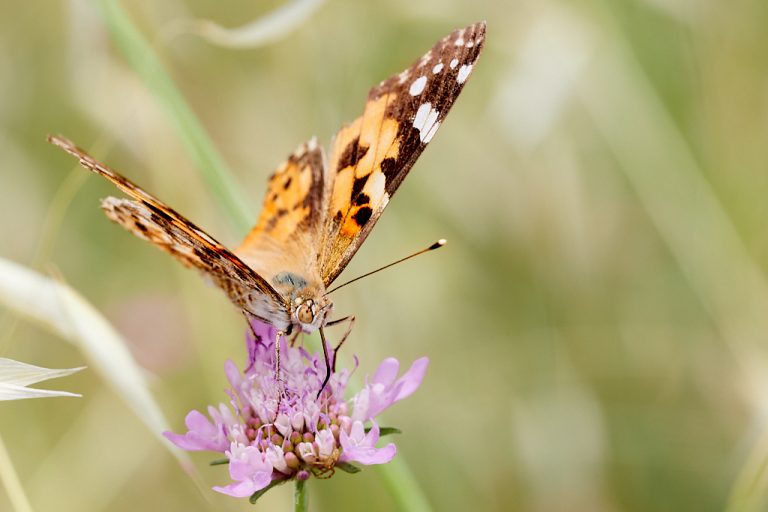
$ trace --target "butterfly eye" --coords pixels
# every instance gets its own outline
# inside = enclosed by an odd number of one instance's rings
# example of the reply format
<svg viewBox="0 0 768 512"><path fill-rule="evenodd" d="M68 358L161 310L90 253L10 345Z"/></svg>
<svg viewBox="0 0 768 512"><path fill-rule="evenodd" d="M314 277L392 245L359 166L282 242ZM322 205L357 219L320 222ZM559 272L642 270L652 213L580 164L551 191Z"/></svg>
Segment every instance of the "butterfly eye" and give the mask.
<svg viewBox="0 0 768 512"><path fill-rule="evenodd" d="M313 305L312 301L304 301L299 307L297 311L297 317L299 321L304 324L311 324L314 319Z"/></svg>

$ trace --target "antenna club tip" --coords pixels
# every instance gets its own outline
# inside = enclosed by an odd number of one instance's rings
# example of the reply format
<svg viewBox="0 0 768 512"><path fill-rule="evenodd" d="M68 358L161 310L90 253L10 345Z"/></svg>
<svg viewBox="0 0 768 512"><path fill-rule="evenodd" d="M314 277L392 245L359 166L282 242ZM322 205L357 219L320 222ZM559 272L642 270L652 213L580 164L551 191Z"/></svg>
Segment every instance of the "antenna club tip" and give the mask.
<svg viewBox="0 0 768 512"><path fill-rule="evenodd" d="M447 240L445 239L439 239L438 241L433 244L429 247L429 250L433 250L439 248L443 246L447 243Z"/></svg>

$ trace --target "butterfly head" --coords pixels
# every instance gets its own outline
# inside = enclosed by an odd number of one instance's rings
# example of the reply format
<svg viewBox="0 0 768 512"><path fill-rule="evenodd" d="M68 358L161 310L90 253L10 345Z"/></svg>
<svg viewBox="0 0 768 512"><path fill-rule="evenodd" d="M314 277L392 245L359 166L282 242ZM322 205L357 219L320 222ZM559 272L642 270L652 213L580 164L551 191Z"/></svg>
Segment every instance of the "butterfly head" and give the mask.
<svg viewBox="0 0 768 512"><path fill-rule="evenodd" d="M331 312L333 306L331 300L327 297L321 296L318 298L312 298L296 297L294 300L293 319L293 324L299 326L304 332L309 333L313 332L325 324L327 315Z"/></svg>

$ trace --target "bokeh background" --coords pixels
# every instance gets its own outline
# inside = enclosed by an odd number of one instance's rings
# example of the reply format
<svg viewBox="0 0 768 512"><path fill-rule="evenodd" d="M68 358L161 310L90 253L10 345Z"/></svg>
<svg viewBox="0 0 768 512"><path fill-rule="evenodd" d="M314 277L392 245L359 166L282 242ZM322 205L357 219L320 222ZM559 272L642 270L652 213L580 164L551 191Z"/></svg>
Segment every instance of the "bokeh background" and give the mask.
<svg viewBox="0 0 768 512"><path fill-rule="evenodd" d="M402 428L398 450L434 510L634 511L739 509L744 495L757 511L761 507L768 387L768 37L768 4L760 1L666 0L349 1L326 0L306 22L271 44L245 49L224 48L178 30L179 19L206 18L227 26L241 26L280 6L279 2L123 1L127 14L149 41L232 170L256 218L267 177L295 146L316 134L326 145L338 127L359 115L368 87L402 69L450 30L487 18L487 46L461 99L344 275L349 279L445 236L448 246L335 293L336 311L358 315L346 352L359 356L362 376L387 355L408 363L425 354L432 360L423 388L388 413L387 424ZM242 319L222 294L159 252L105 220L97 199L115 192L111 185L85 172L43 140L48 132L67 134L230 245L242 238L202 179L165 110L110 38L97 4L89 1L5 2L0 27L0 256L64 279L98 307L125 337L151 378L152 389L170 423L180 432L186 411L223 400L225 359L244 360ZM213 454L193 454L203 482L201 492L162 446L94 371L88 370L49 386L80 392L84 398L0 402L0 432L35 511L252 510L255 506L207 490L227 480L226 468L206 466ZM84 365L83 354L38 326L2 308L0 315L0 356L56 368ZM374 468L310 484L312 510L398 510L398 505ZM289 510L291 488L271 491L254 509ZM6 493L0 488L0 510L11 510Z"/></svg>

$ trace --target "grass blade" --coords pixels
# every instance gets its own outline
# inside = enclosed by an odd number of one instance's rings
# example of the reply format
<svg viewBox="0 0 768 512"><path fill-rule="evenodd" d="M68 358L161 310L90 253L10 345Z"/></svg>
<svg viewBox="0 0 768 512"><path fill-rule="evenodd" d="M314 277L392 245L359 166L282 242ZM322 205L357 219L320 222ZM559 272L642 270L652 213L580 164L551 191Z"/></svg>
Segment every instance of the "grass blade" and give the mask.
<svg viewBox="0 0 768 512"><path fill-rule="evenodd" d="M161 434L171 429L150 392L142 371L131 355L121 337L98 311L67 285L46 277L7 260L0 259L0 301L11 309L43 325L56 334L76 345L90 362L92 367L117 393L171 453L177 458L184 468L190 471L192 467L186 454L168 442Z"/></svg>
<svg viewBox="0 0 768 512"><path fill-rule="evenodd" d="M193 20L180 20L174 23L171 32L175 34L184 33L189 33L197 35L216 45L234 48L252 48L262 46L276 41L286 36L307 20L322 4L325 0L294 0L247 24L233 28L225 28L207 19Z"/></svg>
<svg viewBox="0 0 768 512"><path fill-rule="evenodd" d="M184 146L200 172L215 198L235 228L242 233L247 231L254 219L245 199L241 194L231 172L221 156L217 151L204 128L163 66L155 52L138 30L116 0L93 0L99 11L115 43L131 66L137 73L167 112L169 120L176 130Z"/></svg>

